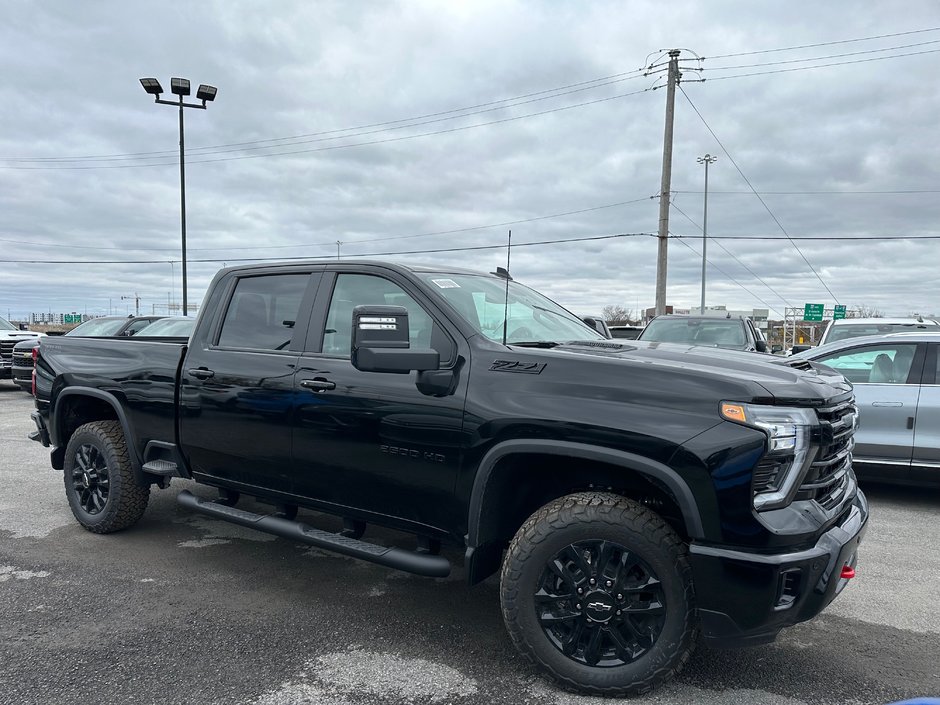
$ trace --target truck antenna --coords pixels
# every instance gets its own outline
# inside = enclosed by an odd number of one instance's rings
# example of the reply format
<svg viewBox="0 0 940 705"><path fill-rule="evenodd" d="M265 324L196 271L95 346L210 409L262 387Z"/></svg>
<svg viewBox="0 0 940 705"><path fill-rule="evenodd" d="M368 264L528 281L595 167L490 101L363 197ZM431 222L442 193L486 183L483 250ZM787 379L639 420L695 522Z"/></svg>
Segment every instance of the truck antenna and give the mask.
<svg viewBox="0 0 940 705"><path fill-rule="evenodd" d="M508 309L508 293L510 277L509 273L511 252L511 228L508 233L507 250L506 278L505 285L504 311L503 334L503 346L507 344Z"/></svg>

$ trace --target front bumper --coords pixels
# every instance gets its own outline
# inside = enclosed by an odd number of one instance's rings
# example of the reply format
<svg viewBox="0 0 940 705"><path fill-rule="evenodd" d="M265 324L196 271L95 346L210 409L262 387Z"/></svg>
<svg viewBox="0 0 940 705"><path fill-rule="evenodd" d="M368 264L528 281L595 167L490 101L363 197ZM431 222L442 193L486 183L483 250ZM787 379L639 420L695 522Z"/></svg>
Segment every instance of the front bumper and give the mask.
<svg viewBox="0 0 940 705"><path fill-rule="evenodd" d="M739 646L772 641L782 628L816 617L846 586L849 580L841 577L843 567L856 565L858 547L866 531L869 513L867 499L859 489L855 498L837 524L822 534L814 547L793 553L763 554L692 544L689 548L702 636L714 646Z"/></svg>

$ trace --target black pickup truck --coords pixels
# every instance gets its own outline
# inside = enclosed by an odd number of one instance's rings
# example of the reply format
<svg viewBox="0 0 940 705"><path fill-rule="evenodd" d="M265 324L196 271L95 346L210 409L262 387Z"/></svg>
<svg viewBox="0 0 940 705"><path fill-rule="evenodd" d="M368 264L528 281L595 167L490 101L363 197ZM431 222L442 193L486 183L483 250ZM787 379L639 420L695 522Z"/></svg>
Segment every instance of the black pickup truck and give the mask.
<svg viewBox="0 0 940 705"><path fill-rule="evenodd" d="M63 472L66 495L76 519L91 532L108 533L131 527L144 513L152 486L167 488L172 477L191 478L219 490L213 502L182 490L178 501L198 512L404 571L445 577L452 567L440 544L459 545L471 585L501 570L501 604L508 632L519 650L564 686L605 695L644 693L680 670L700 634L714 645L755 644L772 640L782 628L816 616L850 580L869 512L851 468L851 453L857 416L851 386L830 369L813 364L691 346L607 340L566 310L502 272L483 274L456 269L342 261L228 268L216 274L190 340L45 338L36 365L35 439L52 448L52 467ZM362 538L368 523L400 529L416 536L414 548L379 546ZM344 530L332 534L297 520L298 507L333 513L343 518ZM249 512L234 506L242 493L271 505L270 513Z"/></svg>

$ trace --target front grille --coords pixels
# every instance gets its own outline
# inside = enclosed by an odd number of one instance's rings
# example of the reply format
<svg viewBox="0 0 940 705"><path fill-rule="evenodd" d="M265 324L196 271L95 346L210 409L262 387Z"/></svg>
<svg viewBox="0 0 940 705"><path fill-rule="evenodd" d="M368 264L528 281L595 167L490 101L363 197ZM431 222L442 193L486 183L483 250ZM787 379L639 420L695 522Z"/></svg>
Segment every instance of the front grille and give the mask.
<svg viewBox="0 0 940 705"><path fill-rule="evenodd" d="M843 499L849 480L857 416L857 408L853 398L842 402L818 409L817 413L820 421L819 450L816 458L812 463L797 494L797 499L811 499L817 501L824 509L832 509Z"/></svg>
<svg viewBox="0 0 940 705"><path fill-rule="evenodd" d="M12 358L12 352L14 347L20 340L13 339L11 340L4 340L0 341L0 358L6 361L10 361Z"/></svg>
<svg viewBox="0 0 940 705"><path fill-rule="evenodd" d="M28 367L32 368L34 364L32 354L32 350L28 352L14 352L12 356L12 364L16 367Z"/></svg>

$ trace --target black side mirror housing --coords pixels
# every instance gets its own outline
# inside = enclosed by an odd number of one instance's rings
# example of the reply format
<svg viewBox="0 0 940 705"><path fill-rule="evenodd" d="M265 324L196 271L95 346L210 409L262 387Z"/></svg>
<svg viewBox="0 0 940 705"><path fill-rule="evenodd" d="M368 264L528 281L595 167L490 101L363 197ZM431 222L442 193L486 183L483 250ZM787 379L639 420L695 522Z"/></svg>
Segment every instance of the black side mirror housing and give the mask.
<svg viewBox="0 0 940 705"><path fill-rule="evenodd" d="M797 344L792 347L792 354L797 354L809 350L814 346L806 344Z"/></svg>
<svg viewBox="0 0 940 705"><path fill-rule="evenodd" d="M408 314L406 307L396 306L363 305L354 307L352 317L351 363L359 371L407 374L413 371L437 370L440 366L440 355L435 349L410 349Z"/></svg>
<svg viewBox="0 0 940 705"><path fill-rule="evenodd" d="M783 351L783 349L782 345L773 345L771 348L771 354L775 354L779 353Z"/></svg>
<svg viewBox="0 0 940 705"><path fill-rule="evenodd" d="M756 352L765 353L768 351L768 347L766 341L762 340L756 340L755 343Z"/></svg>

